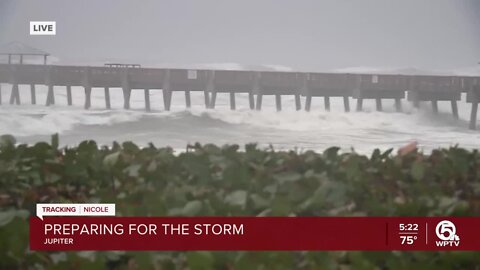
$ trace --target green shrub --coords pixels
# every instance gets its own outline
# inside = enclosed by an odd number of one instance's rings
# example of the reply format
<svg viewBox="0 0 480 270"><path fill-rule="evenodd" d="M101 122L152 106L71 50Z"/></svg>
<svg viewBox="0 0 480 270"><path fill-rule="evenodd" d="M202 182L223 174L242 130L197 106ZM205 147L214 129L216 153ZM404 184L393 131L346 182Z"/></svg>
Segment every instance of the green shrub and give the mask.
<svg viewBox="0 0 480 270"><path fill-rule="evenodd" d="M480 216L480 153L476 150L471 151L455 147L436 150L429 154L416 153L400 156L375 150L370 157L353 153L341 153L338 148L330 148L320 154L310 151L299 153L294 151L284 152L258 148L253 143L241 151L237 145L218 146L197 144L186 148L186 152L175 154L171 148L156 148L152 145L141 148L130 142L115 143L110 147L100 147L93 141L84 141L76 147L58 148L58 136L53 136L50 144L44 142L33 145L16 144L12 136L1 136L0 142L0 269L241 269L480 269L480 256L473 252L63 252L32 252L28 250L28 215L35 215L35 203L62 202L116 202L117 215L130 216L343 216Z"/></svg>

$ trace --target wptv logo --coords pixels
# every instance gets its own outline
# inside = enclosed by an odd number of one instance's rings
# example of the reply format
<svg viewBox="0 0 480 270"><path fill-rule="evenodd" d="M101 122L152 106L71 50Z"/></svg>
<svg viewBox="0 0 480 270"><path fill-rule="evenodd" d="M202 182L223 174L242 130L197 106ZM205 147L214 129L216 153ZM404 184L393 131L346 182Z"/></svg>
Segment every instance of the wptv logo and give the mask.
<svg viewBox="0 0 480 270"><path fill-rule="evenodd" d="M437 238L441 240L435 242L437 247L448 247L446 246L455 247L453 246L458 247L460 243L460 239L458 235L456 233L456 227L453 222L447 220L443 220L438 223L435 230Z"/></svg>

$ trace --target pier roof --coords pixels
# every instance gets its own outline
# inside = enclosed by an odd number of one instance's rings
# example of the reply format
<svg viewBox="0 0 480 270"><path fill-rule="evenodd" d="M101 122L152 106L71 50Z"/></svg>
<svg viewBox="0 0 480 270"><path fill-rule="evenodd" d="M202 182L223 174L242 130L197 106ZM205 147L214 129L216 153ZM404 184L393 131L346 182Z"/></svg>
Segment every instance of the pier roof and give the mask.
<svg viewBox="0 0 480 270"><path fill-rule="evenodd" d="M19 42L12 42L4 44L0 44L0 55L34 55L43 56L48 55L50 54L46 52L41 50Z"/></svg>
<svg viewBox="0 0 480 270"><path fill-rule="evenodd" d="M20 42L9 42L11 43L0 44L0 55L3 56L8 55L8 63L11 64L12 62L12 56L15 57L15 56L19 57L19 63L23 65L23 60L24 56L43 57L43 63L47 65L47 58L50 54L37 48L30 46Z"/></svg>

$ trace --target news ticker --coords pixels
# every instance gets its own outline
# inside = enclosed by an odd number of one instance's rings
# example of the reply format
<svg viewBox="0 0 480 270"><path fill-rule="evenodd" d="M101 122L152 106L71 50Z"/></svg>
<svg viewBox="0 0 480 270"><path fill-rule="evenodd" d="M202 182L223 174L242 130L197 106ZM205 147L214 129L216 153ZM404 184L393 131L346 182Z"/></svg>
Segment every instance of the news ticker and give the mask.
<svg viewBox="0 0 480 270"><path fill-rule="evenodd" d="M175 250L181 251L194 250L253 250L257 251L270 250L359 250L480 250L480 218L474 217L121 217L115 216L115 204L76 204L70 205L54 204L37 205L37 217L30 217L30 249L35 250Z"/></svg>

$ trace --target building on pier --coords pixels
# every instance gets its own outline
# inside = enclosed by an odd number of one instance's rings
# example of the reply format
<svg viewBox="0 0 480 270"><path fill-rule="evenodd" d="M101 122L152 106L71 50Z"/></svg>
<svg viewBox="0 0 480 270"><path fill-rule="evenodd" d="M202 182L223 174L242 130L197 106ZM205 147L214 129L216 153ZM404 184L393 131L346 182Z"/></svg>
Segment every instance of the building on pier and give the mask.
<svg viewBox="0 0 480 270"><path fill-rule="evenodd" d="M6 57L8 64L13 64L16 58L19 64L24 64L25 60L29 60L33 58L43 58L43 64L46 65L48 57L50 54L46 52L41 50L19 42L9 42L11 43L1 44L0 47L0 55L2 58Z"/></svg>

